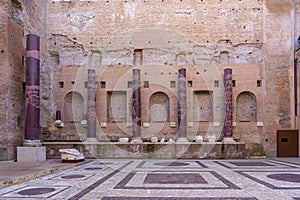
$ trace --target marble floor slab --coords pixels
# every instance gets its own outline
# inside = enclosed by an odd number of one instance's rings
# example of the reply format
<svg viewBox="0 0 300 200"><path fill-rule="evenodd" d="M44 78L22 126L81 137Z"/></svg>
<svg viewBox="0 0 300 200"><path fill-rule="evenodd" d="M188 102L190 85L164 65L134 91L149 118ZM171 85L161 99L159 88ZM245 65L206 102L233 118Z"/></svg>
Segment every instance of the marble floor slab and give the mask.
<svg viewBox="0 0 300 200"><path fill-rule="evenodd" d="M258 199L267 200L300 199L300 165L295 163L287 162L279 160L261 159L257 160L121 160L96 160L62 171L16 185L4 188L0 190L0 199L66 199L73 200L82 199L91 200L95 199L112 200L222 200L251 200Z"/></svg>

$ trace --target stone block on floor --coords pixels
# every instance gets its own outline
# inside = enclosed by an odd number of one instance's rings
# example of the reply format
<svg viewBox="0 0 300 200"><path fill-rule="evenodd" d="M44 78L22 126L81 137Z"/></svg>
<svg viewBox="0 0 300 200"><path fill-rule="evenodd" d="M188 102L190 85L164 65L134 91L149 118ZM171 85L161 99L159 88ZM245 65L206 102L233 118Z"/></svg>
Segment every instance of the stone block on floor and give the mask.
<svg viewBox="0 0 300 200"><path fill-rule="evenodd" d="M46 147L42 146L40 147L17 147L17 162L37 162L46 161Z"/></svg>

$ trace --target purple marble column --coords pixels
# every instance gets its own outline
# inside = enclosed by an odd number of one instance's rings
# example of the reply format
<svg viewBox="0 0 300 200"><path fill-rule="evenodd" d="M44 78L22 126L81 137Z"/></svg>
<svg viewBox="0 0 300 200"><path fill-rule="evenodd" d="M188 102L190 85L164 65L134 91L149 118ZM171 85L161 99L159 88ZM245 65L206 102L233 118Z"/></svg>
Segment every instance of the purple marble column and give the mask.
<svg viewBox="0 0 300 200"><path fill-rule="evenodd" d="M185 141L187 141L186 136L187 138L187 123L186 104L186 69L182 68L183 69L179 69L178 84L178 140Z"/></svg>
<svg viewBox="0 0 300 200"><path fill-rule="evenodd" d="M39 50L40 50L39 44L40 40L39 36L32 34L27 35L26 52L26 109L25 132L25 140L39 140L40 138L40 81L40 54Z"/></svg>
<svg viewBox="0 0 300 200"><path fill-rule="evenodd" d="M96 77L95 70L89 69L88 72L88 113L87 113L88 129L87 138L96 138Z"/></svg>
<svg viewBox="0 0 300 200"><path fill-rule="evenodd" d="M223 130L223 134L224 138L232 138L233 134L232 129L232 121L233 123L232 114L232 69L227 68L225 69L224 70L224 80L225 98L225 117Z"/></svg>
<svg viewBox="0 0 300 200"><path fill-rule="evenodd" d="M132 126L133 136L133 140L140 140L141 138L141 101L140 82L140 69L133 69L133 87L132 106Z"/></svg>

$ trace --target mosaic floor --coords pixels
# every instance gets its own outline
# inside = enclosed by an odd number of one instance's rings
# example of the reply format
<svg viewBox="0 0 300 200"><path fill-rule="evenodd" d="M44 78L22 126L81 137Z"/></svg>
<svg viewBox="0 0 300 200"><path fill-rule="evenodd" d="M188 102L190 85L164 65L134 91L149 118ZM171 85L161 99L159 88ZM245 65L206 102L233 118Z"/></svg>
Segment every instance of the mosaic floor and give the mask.
<svg viewBox="0 0 300 200"><path fill-rule="evenodd" d="M275 199L281 200L291 199L300 200L300 166L275 160L220 160L216 161L212 160L94 160L75 168L6 188L0 190L0 199L67 199L74 200L79 199L128 200L209 200L230 199L234 200Z"/></svg>

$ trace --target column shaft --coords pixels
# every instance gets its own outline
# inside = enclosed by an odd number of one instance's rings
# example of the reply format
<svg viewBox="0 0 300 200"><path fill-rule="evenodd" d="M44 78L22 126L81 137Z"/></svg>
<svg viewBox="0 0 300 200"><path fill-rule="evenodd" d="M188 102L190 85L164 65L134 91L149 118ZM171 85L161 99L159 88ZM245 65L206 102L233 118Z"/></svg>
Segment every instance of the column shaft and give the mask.
<svg viewBox="0 0 300 200"><path fill-rule="evenodd" d="M140 70L138 69L133 69L133 88L132 107L132 125L133 135L133 139L140 139L141 135L141 101L140 82Z"/></svg>
<svg viewBox="0 0 300 200"><path fill-rule="evenodd" d="M96 138L96 77L95 70L89 69L88 72L88 113L87 113L88 129L87 138Z"/></svg>
<svg viewBox="0 0 300 200"><path fill-rule="evenodd" d="M179 70L178 83L178 138L186 138L187 136L187 122L186 103L186 69L183 68Z"/></svg>
<svg viewBox="0 0 300 200"><path fill-rule="evenodd" d="M40 51L39 53L40 48L39 46L40 40L39 36L32 34L27 35L26 50L26 92L25 90L26 96L26 111L25 134L25 140L39 140L40 138L40 80Z"/></svg>
<svg viewBox="0 0 300 200"><path fill-rule="evenodd" d="M233 134L232 129L232 107L232 69L227 68L225 69L224 70L224 79L225 97L225 118L224 123L223 134L225 138L232 138Z"/></svg>

